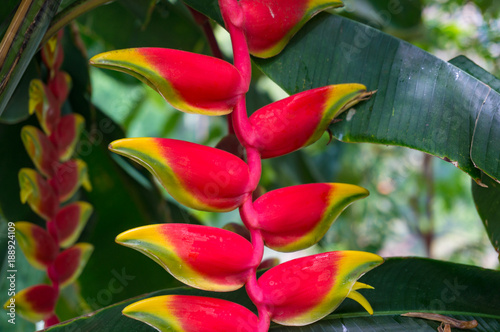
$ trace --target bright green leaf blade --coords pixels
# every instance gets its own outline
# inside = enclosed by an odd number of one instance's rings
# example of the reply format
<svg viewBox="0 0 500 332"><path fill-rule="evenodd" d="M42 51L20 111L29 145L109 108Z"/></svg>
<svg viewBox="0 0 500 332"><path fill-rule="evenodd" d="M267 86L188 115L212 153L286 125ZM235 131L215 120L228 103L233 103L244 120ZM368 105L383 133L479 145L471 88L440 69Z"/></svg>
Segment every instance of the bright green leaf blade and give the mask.
<svg viewBox="0 0 500 332"><path fill-rule="evenodd" d="M489 187L485 188L480 186L473 182L472 183L472 193L476 207L485 227L491 242L496 251L500 254L500 208L499 210L500 202L500 184L496 182L488 176L483 175L482 180L483 183Z"/></svg>
<svg viewBox="0 0 500 332"><path fill-rule="evenodd" d="M439 323L413 318L401 317L400 314L413 311L432 311L459 319L477 319L480 326L473 331L487 332L500 330L500 299L494 290L500 288L500 272L476 267L419 258L393 258L363 276L360 281L376 288L362 293L372 305L375 312L374 316L369 316L357 303L348 299L331 315L312 325L301 327L286 327L273 324L270 330L283 332L288 331L344 331L355 332L378 331L436 331ZM56 326L46 330L52 332L60 332L70 329L86 331L97 330L116 332L125 330L138 332L155 331L151 327L123 316L120 311L127 305L142 298L136 298L106 308L90 316L81 317L60 326ZM241 304L255 311L244 290L227 293L210 293L187 288L178 288L148 294L147 297L171 294L197 295L221 298Z"/></svg>
<svg viewBox="0 0 500 332"><path fill-rule="evenodd" d="M497 206L500 206L500 184L496 182L486 175L482 174L481 182L488 187L481 187L472 180L472 192L477 211L482 220L492 244L496 251L500 254L500 211ZM495 91L500 92L500 80L476 64L465 56L460 56L450 60L450 62L477 78L489 86ZM473 147L473 152L476 150Z"/></svg>
<svg viewBox="0 0 500 332"><path fill-rule="evenodd" d="M8 28L0 44L0 77L2 78L0 82L0 115L2 114L33 56L37 50L40 42L47 29L50 22L59 7L61 0L48 0L44 1L32 0L22 2L12 20L13 24Z"/></svg>
<svg viewBox="0 0 500 332"><path fill-rule="evenodd" d="M340 117L343 121L331 126L334 136L346 142L366 142L404 146L420 150L450 161L475 179L479 179L480 173L470 158L469 153L473 136L475 120L481 109L485 110L500 102L500 95L458 68L427 53L421 49L371 28L338 16L322 15L305 27L292 41L283 53L272 59L256 61L263 71L287 91L291 93L327 84L346 82L358 82L378 91L372 99L355 107L356 111L347 112ZM497 167L500 161L483 164L483 169L498 172Z"/></svg>

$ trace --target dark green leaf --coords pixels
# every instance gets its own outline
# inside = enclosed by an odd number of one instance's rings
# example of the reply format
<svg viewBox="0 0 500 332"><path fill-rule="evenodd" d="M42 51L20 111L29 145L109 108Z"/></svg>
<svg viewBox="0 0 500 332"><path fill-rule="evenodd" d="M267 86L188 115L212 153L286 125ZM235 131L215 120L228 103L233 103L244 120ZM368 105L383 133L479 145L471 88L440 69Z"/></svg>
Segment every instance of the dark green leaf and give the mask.
<svg viewBox="0 0 500 332"><path fill-rule="evenodd" d="M285 327L273 324L270 331L347 331L351 332L382 331L436 331L439 323L415 318L401 317L402 313L419 311L437 313L464 320L478 319L480 326L470 331L481 331L488 332L500 330L500 299L494 290L500 288L500 272L475 267L419 258L393 258L363 276L359 281L372 285L376 289L361 291L373 306L375 314L371 317L356 303L348 299L332 314L317 323L303 327ZM127 305L141 298L131 300L108 307L89 316L82 317L46 330L52 332L65 331L65 329L87 331L97 330L108 331L155 331L151 327L121 315L121 310ZM170 294L182 294L208 296L226 299L244 305L255 311L243 289L229 293L212 293L186 288L180 288L151 293L147 297Z"/></svg>
<svg viewBox="0 0 500 332"><path fill-rule="evenodd" d="M0 45L0 115L2 114L24 73L33 56L36 52L42 38L46 31L51 20L58 8L61 0L53 0L39 1L34 0L22 2L13 18L18 24L11 25L4 36Z"/></svg>

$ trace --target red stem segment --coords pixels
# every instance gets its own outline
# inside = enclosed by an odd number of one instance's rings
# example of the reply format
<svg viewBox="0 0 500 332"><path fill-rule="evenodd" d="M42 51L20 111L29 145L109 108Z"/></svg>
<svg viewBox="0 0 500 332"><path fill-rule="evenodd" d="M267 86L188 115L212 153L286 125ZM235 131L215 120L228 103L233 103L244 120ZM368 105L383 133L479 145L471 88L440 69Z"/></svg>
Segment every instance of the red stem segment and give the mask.
<svg viewBox="0 0 500 332"><path fill-rule="evenodd" d="M258 226L258 215L254 208L251 197L240 208L240 215L244 224L250 231L253 249L252 269L246 284L246 290L250 298L257 307L259 319L258 332L263 332L268 331L270 324L270 317L269 312L264 302L264 295L262 290L257 281L256 274L258 266L262 260L264 248L264 241ZM218 0L226 27L230 34L233 48L234 65L239 71L248 89L251 79L251 68L250 55L245 36L242 29L243 19L243 14L242 9L239 5L237 0ZM259 151L253 146L254 138L254 133L248 118L246 107L246 98L244 94L239 99L232 114L233 127L236 135L246 150L247 158L247 162L250 174L250 185L253 190L257 188L261 175L261 157Z"/></svg>

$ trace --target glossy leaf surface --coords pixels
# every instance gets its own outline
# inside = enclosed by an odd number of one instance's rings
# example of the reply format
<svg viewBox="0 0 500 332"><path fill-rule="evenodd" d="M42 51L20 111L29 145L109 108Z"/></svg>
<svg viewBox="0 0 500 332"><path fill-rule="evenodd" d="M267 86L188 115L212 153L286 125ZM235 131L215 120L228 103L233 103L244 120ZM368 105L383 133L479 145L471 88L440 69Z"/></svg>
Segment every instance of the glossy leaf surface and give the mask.
<svg viewBox="0 0 500 332"><path fill-rule="evenodd" d="M223 212L233 210L242 204L248 197L252 189L248 185L249 173L247 164L237 157L227 152L213 148L179 140L155 138L130 138L113 141L109 147L111 151L125 156L137 162L148 169L161 183L174 198L185 206L205 211Z"/></svg>
<svg viewBox="0 0 500 332"><path fill-rule="evenodd" d="M342 84L340 85L332 85L302 92L268 105L255 112L250 118L256 140L255 145L260 151L263 158L269 158L283 155L314 143L323 135L334 118L360 101L370 97L372 93L366 91L366 86L359 84Z"/></svg>
<svg viewBox="0 0 500 332"><path fill-rule="evenodd" d="M54 261L59 251L57 244L51 236L46 230L39 226L29 222L16 222L16 238L20 247L30 264L36 268L44 270Z"/></svg>
<svg viewBox="0 0 500 332"><path fill-rule="evenodd" d="M49 275L52 274L57 278L61 288L64 287L73 282L78 278L85 266L94 248L90 243L78 243L77 244L61 252L57 257L49 271Z"/></svg>
<svg viewBox="0 0 500 332"><path fill-rule="evenodd" d="M246 88L242 84L240 75L237 69L229 63L219 59L203 55L177 50L158 48L138 48L106 52L93 57L89 62L94 66L121 71L136 77L151 87L159 93L174 107L184 112L211 115L221 115L230 113L236 102L238 96L246 92Z"/></svg>
<svg viewBox="0 0 500 332"><path fill-rule="evenodd" d="M296 32L312 17L321 11L330 8L342 6L342 1L338 0L279 0L275 1L255 0L242 0L238 2L243 7L244 21L244 29L251 55L263 58L268 58L280 53Z"/></svg>
<svg viewBox="0 0 500 332"><path fill-rule="evenodd" d="M238 235L229 231L212 227L186 224L159 224L140 227L124 232L117 236L116 242L139 251L152 259L163 267L176 278L187 285L204 290L221 291L230 291L240 288L246 280L251 264L253 248L249 241Z"/></svg>
<svg viewBox="0 0 500 332"><path fill-rule="evenodd" d="M373 312L369 304L363 296L355 291L359 288L372 288L356 281L359 277L383 262L381 257L371 253L351 251L337 251L300 258L283 263L265 272L257 281L261 287L273 321L285 325L306 325L325 317L336 308L347 296L359 302L371 315Z"/></svg>
<svg viewBox="0 0 500 332"><path fill-rule="evenodd" d="M404 313L417 311L424 312L433 312L464 320L478 319L479 325L475 330L479 332L492 332L500 329L500 315L497 309L500 305L500 298L491 290L500 288L500 272L471 266L420 258L388 258L385 263L362 276L359 281L374 286L374 290L368 290L363 293L374 308L374 315L370 317L361 306L350 299L346 299L335 312L317 322L305 327L284 326L272 323L269 331L284 332L323 331L345 332L346 328L349 332L384 331L410 331L437 332L438 322L399 316ZM93 314L82 316L73 321L50 328L47 332L62 332L72 329L86 331L98 329L114 332L129 330L140 332L154 332L153 328L141 322L135 321L121 315L121 311L128 305L139 300L135 298L123 303L118 303ZM243 305L252 310L256 310L243 289L227 293L210 293L190 288L178 288L160 291L143 296L150 297L165 295L188 295L217 297Z"/></svg>
<svg viewBox="0 0 500 332"><path fill-rule="evenodd" d="M59 243L60 247L66 248L72 245L76 242L87 222L93 211L92 205L83 201L72 203L65 206L60 209L52 221L54 225Z"/></svg>
<svg viewBox="0 0 500 332"><path fill-rule="evenodd" d="M20 315L27 320L35 323L51 316L53 312L57 299L58 293L55 289L47 285L38 285L26 288L20 291L14 296L16 307L16 313ZM10 300L3 306L6 308L10 301Z"/></svg>
<svg viewBox="0 0 500 332"><path fill-rule="evenodd" d="M53 218L57 211L59 203L57 195L47 181L45 181L41 175L32 169L26 168L22 168L19 172L18 176L20 189L20 197L22 204L27 202L32 210L44 219L49 220Z"/></svg>
<svg viewBox="0 0 500 332"><path fill-rule="evenodd" d="M367 190L361 187L353 185L336 183L318 183L293 186L271 191L258 198L253 204L258 214L259 224L266 246L278 251L290 252L300 250L311 246L321 239L338 216L346 207L356 200L365 197L369 194Z"/></svg>
<svg viewBox="0 0 500 332"><path fill-rule="evenodd" d="M25 147L26 151L30 157L37 169L41 173L46 177L50 178L54 176L58 161L57 152L54 146L47 136L42 131L35 127L27 125L22 128L21 133L21 138Z"/></svg>
<svg viewBox="0 0 500 332"><path fill-rule="evenodd" d="M154 327L159 331L192 332L232 332L236 331L247 332L253 332L257 330L258 317L248 309L238 304L224 300L213 298L197 296L177 295L168 295L146 299L132 304L128 306L123 310L123 314L127 316L143 322Z"/></svg>

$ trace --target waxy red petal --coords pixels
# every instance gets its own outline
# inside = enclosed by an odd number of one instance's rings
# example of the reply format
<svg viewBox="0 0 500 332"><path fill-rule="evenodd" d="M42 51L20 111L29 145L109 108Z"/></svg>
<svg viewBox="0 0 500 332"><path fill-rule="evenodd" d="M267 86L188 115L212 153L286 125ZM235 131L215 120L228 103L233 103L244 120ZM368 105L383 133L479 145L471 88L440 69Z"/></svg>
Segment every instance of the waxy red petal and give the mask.
<svg viewBox="0 0 500 332"><path fill-rule="evenodd" d="M48 87L54 96L60 108L62 106L68 97L72 82L71 77L65 72L58 71L54 75L48 82Z"/></svg>
<svg viewBox="0 0 500 332"><path fill-rule="evenodd" d="M53 222L55 227L58 240L61 247L66 248L72 245L76 242L93 211L92 205L86 202L80 201L82 202L76 202L65 206L59 210L55 217L51 222Z"/></svg>
<svg viewBox="0 0 500 332"><path fill-rule="evenodd" d="M244 26L244 31L246 36L249 49L252 55L264 58L271 57L279 53L293 36L308 20L321 11L330 8L342 6L341 0L277 0L270 1L266 0L240 0L239 3L242 6L245 19Z"/></svg>
<svg viewBox="0 0 500 332"><path fill-rule="evenodd" d="M220 212L231 211L242 205L249 196L253 188L249 188L249 172L247 164L237 157L227 152L213 148L180 140L156 138L131 138L114 141L109 146L111 151L125 156L137 162L148 169L177 201L187 206L198 210Z"/></svg>
<svg viewBox="0 0 500 332"><path fill-rule="evenodd" d="M190 332L253 332L257 331L258 323L258 317L246 308L238 304L224 300L212 298L196 296L178 295L167 295L150 298L136 302L126 307L122 312L124 315L143 322L153 327L159 331Z"/></svg>
<svg viewBox="0 0 500 332"><path fill-rule="evenodd" d="M22 203L28 203L31 209L40 216L46 220L49 220L53 218L57 212L59 204L58 197L51 186L47 183L39 173L32 169L26 168L22 168L19 172L18 179L19 177L20 191L20 198Z"/></svg>
<svg viewBox="0 0 500 332"><path fill-rule="evenodd" d="M42 81L38 79L35 79L30 82L29 93L29 114L35 113L44 132L49 136L58 124L60 119L60 109L59 104L50 90L44 85Z"/></svg>
<svg viewBox="0 0 500 332"><path fill-rule="evenodd" d="M19 291L15 296L7 301L4 305L5 310L9 311L11 303L15 303L15 313L18 314L27 320L35 323L50 317L52 316L58 296L58 291L47 285L36 285Z"/></svg>
<svg viewBox="0 0 500 332"><path fill-rule="evenodd" d="M81 185L88 191L92 189L88 175L88 171L86 163L79 159L74 159L58 165L55 171L55 176L48 181L58 195L60 202L64 202L71 198L74 195Z"/></svg>
<svg viewBox="0 0 500 332"><path fill-rule="evenodd" d="M55 259L59 251L59 249L56 243L52 237L44 228L29 222L16 222L16 238L20 247L30 264L36 268L44 271Z"/></svg>
<svg viewBox="0 0 500 332"><path fill-rule="evenodd" d="M255 140L254 145L261 153L262 158L269 158L283 155L314 143L321 137L335 117L360 101L369 97L374 93L366 91L366 86L359 84L339 84L308 90L294 95L268 105L256 111L249 119L254 131Z"/></svg>
<svg viewBox="0 0 500 332"><path fill-rule="evenodd" d="M22 128L21 133L21 137L27 152L37 169L46 177L53 177L55 173L55 169L58 164L57 160L58 160L56 149L52 143L44 133L36 127L27 125Z"/></svg>
<svg viewBox="0 0 500 332"><path fill-rule="evenodd" d="M221 115L230 113L235 105L239 95L243 94L248 90L244 86L238 70L232 65L222 60L212 57L178 50L158 48L135 48L108 52L97 55L90 60L90 64L100 67L124 72L133 76L144 82L159 93L174 107L184 112L211 115Z"/></svg>
<svg viewBox="0 0 500 332"><path fill-rule="evenodd" d="M49 270L49 274L56 278L61 288L64 287L73 282L78 278L85 266L93 250L93 246L88 243L78 243L75 245L65 250L59 254L52 265Z"/></svg>
<svg viewBox="0 0 500 332"><path fill-rule="evenodd" d="M81 115L73 113L62 117L59 122L55 129L50 137L49 137L53 144L56 148L58 157L60 161L66 161L72 157L73 153L76 145L84 128L85 122L84 118Z"/></svg>
<svg viewBox="0 0 500 332"><path fill-rule="evenodd" d="M366 272L381 264L384 260L379 256L371 253L352 251L337 251L300 258L283 263L265 272L258 280L258 284L262 289L272 320L280 324L298 326L310 324L324 317L334 310L351 292L355 292L366 309L371 311L369 305L361 294L357 293L355 289L366 288L370 286L357 283L357 279Z"/></svg>
<svg viewBox="0 0 500 332"><path fill-rule="evenodd" d="M145 226L126 231L117 236L116 242L139 251L152 259L163 267L176 278L187 285L204 290L217 291L231 291L240 288L246 281L252 261L253 246L246 239L229 231L212 227L188 224L160 224Z"/></svg>
<svg viewBox="0 0 500 332"><path fill-rule="evenodd" d="M367 196L369 192L365 189L355 185L336 183L318 183L293 186L271 191L258 198L254 203L254 207L258 214L258 224L265 242L266 246L278 251L291 252L307 248L318 242L328 230L331 225L344 209L356 200Z"/></svg>

